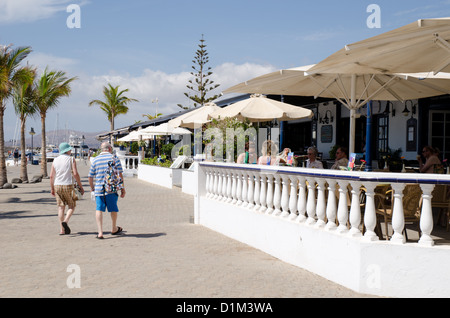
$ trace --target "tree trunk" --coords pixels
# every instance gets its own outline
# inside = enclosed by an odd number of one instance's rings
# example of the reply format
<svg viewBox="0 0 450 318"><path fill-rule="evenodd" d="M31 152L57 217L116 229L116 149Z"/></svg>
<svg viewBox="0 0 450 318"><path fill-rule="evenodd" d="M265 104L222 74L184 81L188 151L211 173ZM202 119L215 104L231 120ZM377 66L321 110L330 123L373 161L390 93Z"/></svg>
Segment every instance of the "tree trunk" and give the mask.
<svg viewBox="0 0 450 318"><path fill-rule="evenodd" d="M7 184L7 173L5 155L4 131L4 112L3 101L0 100L0 187L2 187L6 182Z"/></svg>
<svg viewBox="0 0 450 318"><path fill-rule="evenodd" d="M41 174L43 178L47 178L48 176L47 166L46 147L46 129L45 124L46 114L44 113L42 114L41 115Z"/></svg>
<svg viewBox="0 0 450 318"><path fill-rule="evenodd" d="M114 116L112 113L111 117L110 126L110 131L112 132L114 129ZM114 143L114 138L112 133L111 132L110 138L110 142L111 146L114 146L113 141Z"/></svg>
<svg viewBox="0 0 450 318"><path fill-rule="evenodd" d="M28 183L27 166L26 148L25 139L25 119L21 119L21 164L20 177L23 183Z"/></svg>

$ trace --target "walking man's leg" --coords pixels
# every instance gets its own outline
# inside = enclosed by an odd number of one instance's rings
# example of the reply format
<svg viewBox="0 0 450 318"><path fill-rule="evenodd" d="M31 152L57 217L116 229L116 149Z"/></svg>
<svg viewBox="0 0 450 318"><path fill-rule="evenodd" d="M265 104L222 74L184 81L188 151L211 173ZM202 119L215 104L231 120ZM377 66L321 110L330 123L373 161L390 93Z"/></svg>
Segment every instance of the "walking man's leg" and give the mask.
<svg viewBox="0 0 450 318"><path fill-rule="evenodd" d="M103 215L102 211L96 210L96 219L98 231L98 238L103 238L103 231L102 227Z"/></svg>

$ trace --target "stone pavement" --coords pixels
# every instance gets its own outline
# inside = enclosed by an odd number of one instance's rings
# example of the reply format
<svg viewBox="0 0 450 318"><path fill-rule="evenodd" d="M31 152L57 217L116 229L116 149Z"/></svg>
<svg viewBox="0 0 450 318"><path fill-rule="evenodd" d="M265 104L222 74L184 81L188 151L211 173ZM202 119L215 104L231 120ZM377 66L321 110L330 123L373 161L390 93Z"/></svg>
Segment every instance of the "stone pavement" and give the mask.
<svg viewBox="0 0 450 318"><path fill-rule="evenodd" d="M366 297L329 281L199 225L193 224L193 198L177 188L171 190L146 183L135 178L125 178L127 196L119 201L119 211L118 225L124 227L124 235L110 236L111 224L109 215L104 215L104 240L96 239L95 207L88 192L78 204L69 224L73 233L60 237L56 203L50 193L49 178L35 184L19 184L17 189L0 189L0 297L88 297L225 298ZM89 189L87 177L89 163L77 162L85 189ZM19 176L19 167L8 167L8 180ZM28 166L29 179L40 172L40 166Z"/></svg>

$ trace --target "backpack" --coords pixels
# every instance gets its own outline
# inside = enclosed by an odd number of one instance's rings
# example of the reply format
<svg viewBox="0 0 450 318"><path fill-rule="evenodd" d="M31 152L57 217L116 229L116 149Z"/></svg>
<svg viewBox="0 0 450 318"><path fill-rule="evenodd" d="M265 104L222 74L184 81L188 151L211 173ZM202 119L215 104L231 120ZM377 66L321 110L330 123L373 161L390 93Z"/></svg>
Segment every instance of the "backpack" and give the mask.
<svg viewBox="0 0 450 318"><path fill-rule="evenodd" d="M119 190L123 188L123 181L118 170L116 166L116 161L114 156L112 160L108 161L106 170L105 174L105 178L104 189L107 194L115 193Z"/></svg>

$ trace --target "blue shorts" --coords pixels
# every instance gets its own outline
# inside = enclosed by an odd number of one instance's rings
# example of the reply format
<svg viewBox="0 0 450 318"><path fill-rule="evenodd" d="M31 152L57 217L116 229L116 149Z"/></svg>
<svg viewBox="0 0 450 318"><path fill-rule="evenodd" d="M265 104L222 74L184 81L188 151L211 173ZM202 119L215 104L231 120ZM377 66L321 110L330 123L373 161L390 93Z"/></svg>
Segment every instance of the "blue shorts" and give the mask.
<svg viewBox="0 0 450 318"><path fill-rule="evenodd" d="M96 210L99 211L105 212L107 207L108 212L119 212L118 206L117 204L118 198L118 194L116 193L111 193L113 194L108 194L105 196L96 196Z"/></svg>

